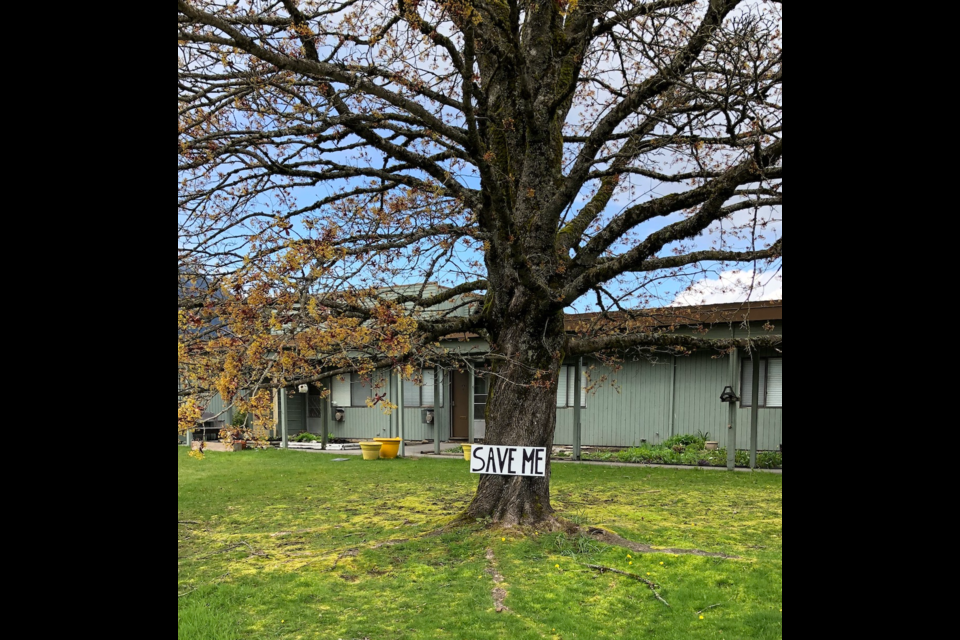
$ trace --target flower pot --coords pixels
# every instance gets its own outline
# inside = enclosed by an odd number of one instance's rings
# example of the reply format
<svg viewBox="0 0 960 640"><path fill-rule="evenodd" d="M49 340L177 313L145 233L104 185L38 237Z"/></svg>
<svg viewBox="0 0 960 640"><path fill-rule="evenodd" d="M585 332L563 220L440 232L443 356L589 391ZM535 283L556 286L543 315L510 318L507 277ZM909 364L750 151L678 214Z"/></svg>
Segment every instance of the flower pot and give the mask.
<svg viewBox="0 0 960 640"><path fill-rule="evenodd" d="M464 454L464 458L467 462L471 460L471 456L473 445L462 445Z"/></svg>
<svg viewBox="0 0 960 640"><path fill-rule="evenodd" d="M398 438L374 438L374 442L383 444L380 456L385 459L396 459L399 454L399 450L402 439Z"/></svg>
<svg viewBox="0 0 960 640"><path fill-rule="evenodd" d="M383 444L378 442L362 442L360 444L364 460L379 460L381 456L381 451L383 447Z"/></svg>
<svg viewBox="0 0 960 640"><path fill-rule="evenodd" d="M717 442L708 442L704 445L706 446L706 450L711 451L718 451L719 449L719 443Z"/></svg>

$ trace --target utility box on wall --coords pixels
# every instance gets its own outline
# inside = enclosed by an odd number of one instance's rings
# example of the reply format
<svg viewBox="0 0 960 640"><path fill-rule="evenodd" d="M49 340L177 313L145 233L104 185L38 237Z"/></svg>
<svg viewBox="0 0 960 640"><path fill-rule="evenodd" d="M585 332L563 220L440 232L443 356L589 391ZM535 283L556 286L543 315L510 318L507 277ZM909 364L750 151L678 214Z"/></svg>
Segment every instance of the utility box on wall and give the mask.
<svg viewBox="0 0 960 640"><path fill-rule="evenodd" d="M422 410L422 423L429 425L435 425L436 419L436 415L435 410Z"/></svg>

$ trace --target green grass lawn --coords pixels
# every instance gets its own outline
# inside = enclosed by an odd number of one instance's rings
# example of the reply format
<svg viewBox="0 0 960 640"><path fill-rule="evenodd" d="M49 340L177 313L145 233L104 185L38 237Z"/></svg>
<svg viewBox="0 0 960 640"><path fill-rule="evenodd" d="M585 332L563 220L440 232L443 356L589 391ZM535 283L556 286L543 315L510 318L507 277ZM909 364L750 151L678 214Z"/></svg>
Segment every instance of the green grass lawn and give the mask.
<svg viewBox="0 0 960 640"><path fill-rule="evenodd" d="M285 639L373 640L696 639L782 638L782 476L708 471L556 465L553 480L554 505L563 518L613 531L630 540L660 548L695 549L740 557L731 560L682 555L640 554L561 534L533 536L487 530L480 526L437 533L467 506L478 483L463 460L332 461L335 456L278 451L211 454L197 462L178 447L178 640ZM583 564L601 565L648 577L671 608L658 601L647 586L623 576L593 572ZM497 589L507 610L497 614L494 593Z"/></svg>

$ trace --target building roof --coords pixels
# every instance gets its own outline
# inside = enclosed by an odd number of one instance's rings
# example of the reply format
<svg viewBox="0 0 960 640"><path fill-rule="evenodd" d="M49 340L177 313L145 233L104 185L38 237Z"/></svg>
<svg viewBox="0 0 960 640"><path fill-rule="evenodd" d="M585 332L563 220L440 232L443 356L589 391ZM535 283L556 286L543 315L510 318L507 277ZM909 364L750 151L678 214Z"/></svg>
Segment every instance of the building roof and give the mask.
<svg viewBox="0 0 960 640"><path fill-rule="evenodd" d="M580 333L603 334L605 329L617 329L626 328L632 330L646 329L651 330L664 329L668 330L681 328L749 322L774 322L783 320L782 310L783 300L681 307L673 307L625 312L574 314L567 314L565 321L567 333ZM446 336L447 340L467 340L480 337L471 333L460 333Z"/></svg>
<svg viewBox="0 0 960 640"><path fill-rule="evenodd" d="M674 327L725 324L745 322L782 321L783 300L766 301L684 307L673 307L626 312L571 314L566 315L566 327L568 332L578 332L610 326L628 324L633 328L643 328L658 329Z"/></svg>

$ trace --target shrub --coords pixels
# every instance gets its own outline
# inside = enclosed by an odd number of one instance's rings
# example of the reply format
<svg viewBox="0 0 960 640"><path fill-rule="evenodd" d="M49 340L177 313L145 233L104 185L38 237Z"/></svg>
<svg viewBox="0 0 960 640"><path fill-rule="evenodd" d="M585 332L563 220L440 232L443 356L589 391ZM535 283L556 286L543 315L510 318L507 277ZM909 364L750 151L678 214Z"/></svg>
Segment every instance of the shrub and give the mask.
<svg viewBox="0 0 960 640"><path fill-rule="evenodd" d="M663 444L664 447L682 453L687 450L700 451L705 449L706 438L694 435L678 435L666 440ZM681 450L677 451L678 446Z"/></svg>
<svg viewBox="0 0 960 640"><path fill-rule="evenodd" d="M758 454L757 467L763 469L782 469L782 452L765 452Z"/></svg>
<svg viewBox="0 0 960 640"><path fill-rule="evenodd" d="M622 450L618 452L601 452L583 455L584 460L641 464L660 464L707 467L725 467L727 463L727 452L725 448L717 451L698 450L692 445L679 452L665 444L661 446L646 445ZM782 468L782 452L768 452L758 454L758 468L767 469ZM743 468L749 467L749 451L736 451L736 466Z"/></svg>
<svg viewBox="0 0 960 640"><path fill-rule="evenodd" d="M321 441L321 439L314 435L309 433L302 433L295 437L292 441L299 443L316 443Z"/></svg>

